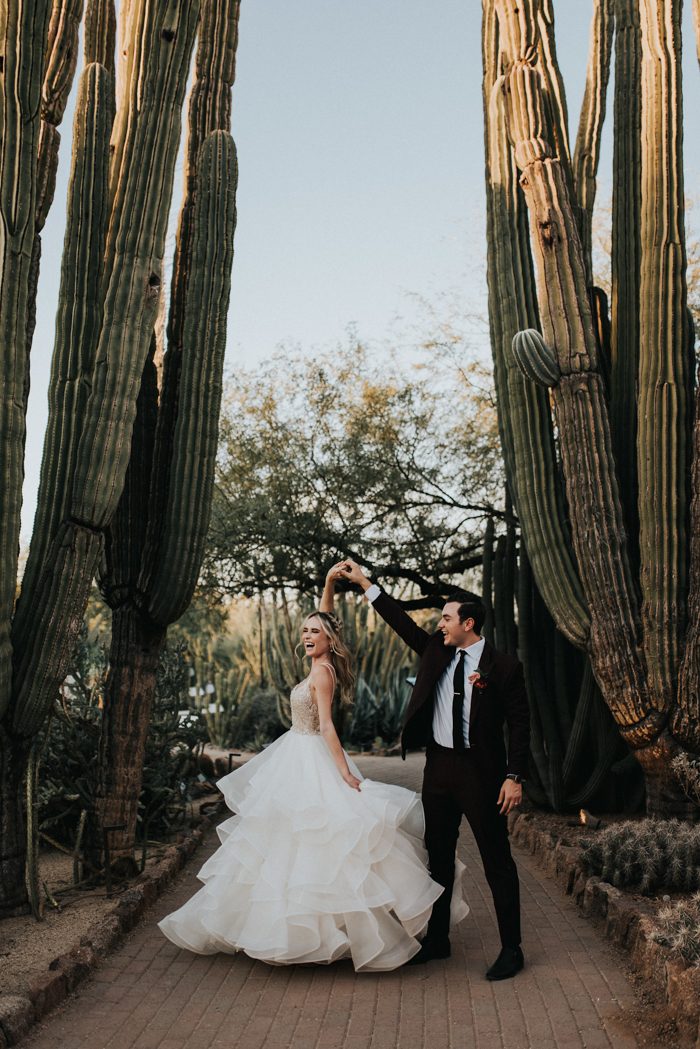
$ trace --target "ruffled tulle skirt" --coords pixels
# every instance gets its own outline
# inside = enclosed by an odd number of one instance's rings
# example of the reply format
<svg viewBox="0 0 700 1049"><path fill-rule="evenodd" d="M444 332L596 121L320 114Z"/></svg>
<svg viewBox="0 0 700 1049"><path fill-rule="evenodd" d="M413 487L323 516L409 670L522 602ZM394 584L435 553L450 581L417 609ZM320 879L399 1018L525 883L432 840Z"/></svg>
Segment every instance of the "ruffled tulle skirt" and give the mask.
<svg viewBox="0 0 700 1049"><path fill-rule="evenodd" d="M360 793L349 788L342 779L322 737L291 730L242 767L217 781L228 806L237 814L217 827L222 845L203 865L198 876L205 885L182 907L159 922L159 928L176 945L201 954L240 951L269 963L328 963L350 957L356 970L386 970L401 966L420 949L418 938L442 889L427 873L422 802L416 794L402 787L363 779ZM462 898L459 869L452 900L452 920L460 920L469 911ZM358 768L348 759L352 772L361 778Z"/></svg>

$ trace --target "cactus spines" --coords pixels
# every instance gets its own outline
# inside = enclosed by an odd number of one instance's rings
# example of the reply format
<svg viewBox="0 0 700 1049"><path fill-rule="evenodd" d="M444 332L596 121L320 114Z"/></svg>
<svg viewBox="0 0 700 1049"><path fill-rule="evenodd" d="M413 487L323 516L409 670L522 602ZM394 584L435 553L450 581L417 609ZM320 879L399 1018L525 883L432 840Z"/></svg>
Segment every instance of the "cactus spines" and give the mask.
<svg viewBox="0 0 700 1049"><path fill-rule="evenodd" d="M544 341L540 333L535 329L527 329L514 334L512 342L513 354L520 370L528 379L538 385L546 388L556 386L561 374L555 353Z"/></svg>

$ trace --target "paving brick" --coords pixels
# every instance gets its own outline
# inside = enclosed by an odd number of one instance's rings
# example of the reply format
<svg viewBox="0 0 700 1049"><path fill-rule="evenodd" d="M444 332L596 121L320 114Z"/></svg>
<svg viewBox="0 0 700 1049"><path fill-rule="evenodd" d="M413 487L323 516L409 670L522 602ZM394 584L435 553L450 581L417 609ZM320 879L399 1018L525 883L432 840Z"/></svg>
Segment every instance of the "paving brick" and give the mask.
<svg viewBox="0 0 700 1049"><path fill-rule="evenodd" d="M463 881L472 913L455 932L451 959L387 974L355 974L348 962L326 967L270 967L241 955L198 956L181 951L162 937L155 923L186 900L197 889L196 871L219 843L214 834L132 932L95 973L59 1010L46 1016L23 1043L24 1049L167 1049L414 1049L422 1045L435 1049L631 1049L638 1044L627 1021L636 1001L619 959L524 849L515 848L522 886L525 969L515 980L491 985L483 975L498 953L498 937L490 896L473 842L466 827L460 839L460 855L467 868ZM397 759L369 759L372 777L419 788L422 761L414 755L404 764Z"/></svg>

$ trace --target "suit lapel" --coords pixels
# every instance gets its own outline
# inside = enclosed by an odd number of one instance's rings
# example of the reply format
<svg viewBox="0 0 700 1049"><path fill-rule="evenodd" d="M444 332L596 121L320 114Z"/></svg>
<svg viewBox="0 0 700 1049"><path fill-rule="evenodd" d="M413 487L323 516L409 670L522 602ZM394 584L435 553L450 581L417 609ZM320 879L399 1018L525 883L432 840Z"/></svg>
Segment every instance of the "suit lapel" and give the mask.
<svg viewBox="0 0 700 1049"><path fill-rule="evenodd" d="M414 687L406 714L406 722L433 697L435 686L454 655L454 646L445 646L440 635L440 642L439 646L433 639L438 635L433 635L422 661L421 670L425 676L421 682L421 688Z"/></svg>
<svg viewBox="0 0 700 1049"><path fill-rule="evenodd" d="M480 688L472 686L470 710L470 739L473 739L472 733L484 704L488 699L488 686ZM486 639L477 669L483 679L488 682L496 655L496 651L492 644Z"/></svg>

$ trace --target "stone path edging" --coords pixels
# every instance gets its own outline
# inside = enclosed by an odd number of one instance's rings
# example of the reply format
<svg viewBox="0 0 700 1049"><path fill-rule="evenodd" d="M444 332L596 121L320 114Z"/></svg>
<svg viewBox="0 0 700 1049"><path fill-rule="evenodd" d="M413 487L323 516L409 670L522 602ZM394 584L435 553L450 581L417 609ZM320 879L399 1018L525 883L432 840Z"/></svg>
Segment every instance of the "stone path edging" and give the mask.
<svg viewBox="0 0 700 1049"><path fill-rule="evenodd" d="M651 940L653 921L638 902L612 885L595 876L589 875L580 862L578 848L564 845L556 835L535 826L530 815L524 812L508 818L511 840L529 851L536 859L540 867L558 883L565 893L571 896L586 916L603 925L604 936L627 954L631 967L662 996L670 1012L686 1036L697 1039L696 1046L700 1049L700 967L692 966L672 955L669 949Z"/></svg>
<svg viewBox="0 0 700 1049"><path fill-rule="evenodd" d="M84 980L123 937L137 924L147 907L159 897L201 843L215 821L209 814L201 817L184 839L166 850L160 860L145 871L126 889L116 897L114 907L91 925L76 945L54 959L44 973L31 980L27 995L0 995L0 1049L14 1046L34 1024L64 1000Z"/></svg>

